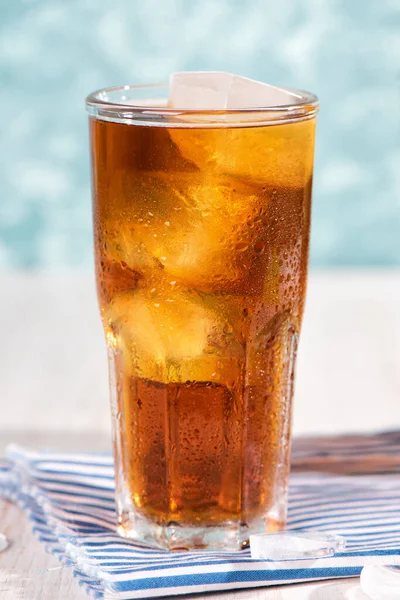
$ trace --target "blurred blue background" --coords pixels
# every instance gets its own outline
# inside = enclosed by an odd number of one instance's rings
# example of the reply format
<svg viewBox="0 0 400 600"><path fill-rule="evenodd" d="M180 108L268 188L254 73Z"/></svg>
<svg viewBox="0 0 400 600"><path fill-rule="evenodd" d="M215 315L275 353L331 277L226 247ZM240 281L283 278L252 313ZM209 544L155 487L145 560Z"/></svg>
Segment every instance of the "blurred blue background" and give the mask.
<svg viewBox="0 0 400 600"><path fill-rule="evenodd" d="M113 3L91 0L0 0L0 77L1 141L0 170L0 266L7 268L76 268L92 266L92 252L87 121L83 101L88 92L104 86L166 80L173 70L226 70L275 84L308 89L317 93L322 103L318 126L312 237L312 265L319 267L351 265L400 265L400 0L251 0L204 0L198 3L187 0L117 0Z"/></svg>

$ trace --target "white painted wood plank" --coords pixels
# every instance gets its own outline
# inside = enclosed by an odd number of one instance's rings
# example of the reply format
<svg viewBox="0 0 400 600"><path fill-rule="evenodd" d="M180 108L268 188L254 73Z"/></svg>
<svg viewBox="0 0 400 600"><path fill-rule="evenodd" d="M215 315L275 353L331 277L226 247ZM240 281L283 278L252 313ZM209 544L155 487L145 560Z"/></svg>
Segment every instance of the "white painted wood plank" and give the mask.
<svg viewBox="0 0 400 600"><path fill-rule="evenodd" d="M87 599L87 595L73 577L71 568L62 567L56 557L46 553L43 545L36 540L31 531L27 516L11 503L0 501L0 528L10 541L10 547L0 554L0 600L64 600L68 599L79 600Z"/></svg>

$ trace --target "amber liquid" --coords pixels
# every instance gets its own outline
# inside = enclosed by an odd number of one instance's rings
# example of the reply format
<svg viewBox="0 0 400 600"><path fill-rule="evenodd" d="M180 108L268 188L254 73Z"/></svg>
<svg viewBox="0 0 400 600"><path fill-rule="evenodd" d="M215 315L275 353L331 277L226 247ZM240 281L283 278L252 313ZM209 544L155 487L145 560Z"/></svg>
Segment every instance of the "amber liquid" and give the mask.
<svg viewBox="0 0 400 600"><path fill-rule="evenodd" d="M157 522L208 526L221 523L263 521L266 530L281 526L284 522L290 433L290 411L294 365L305 295L309 232L314 120L273 126L211 129L150 127L92 120L94 219L98 292L109 350L114 402L115 437L118 485L132 509Z"/></svg>

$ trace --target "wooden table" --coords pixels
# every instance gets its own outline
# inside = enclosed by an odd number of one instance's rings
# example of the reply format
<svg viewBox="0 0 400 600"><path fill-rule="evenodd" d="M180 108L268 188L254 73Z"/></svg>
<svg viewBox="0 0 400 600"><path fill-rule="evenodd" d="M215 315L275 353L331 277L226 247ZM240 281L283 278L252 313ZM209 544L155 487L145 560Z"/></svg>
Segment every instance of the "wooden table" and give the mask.
<svg viewBox="0 0 400 600"><path fill-rule="evenodd" d="M0 531L6 535L10 542L9 548L0 555L0 600L85 600L88 596L74 578L70 567L61 566L57 558L46 552L43 545L34 536L31 531L31 526L26 516L16 505L0 499ZM182 597L190 600L337 600L341 599L352 600L368 600L367 596L360 590L358 579L348 579L327 581L244 590L233 592L199 594ZM106 437L98 435L37 433L33 434L14 432L0 435L0 447L4 448L11 441L30 447L45 447L57 449L92 450L104 450L109 448L109 442Z"/></svg>
<svg viewBox="0 0 400 600"><path fill-rule="evenodd" d="M10 441L37 448L46 446L58 449L92 450L108 448L110 427L105 346L96 305L93 280L90 274L10 274L0 275L0 314L4 316L0 341L0 403L1 425L8 434L0 434L0 450ZM295 434L354 432L400 427L400 313L398 307L400 295L400 271L379 271L336 271L310 274L306 311L300 346L294 408L294 429ZM77 600L87 597L72 576L70 569L63 567L34 539L25 516L14 506L0 501L0 528L12 542L10 548L0 555L0 600ZM209 600L367 600L360 590L357 579L331 581L204 595Z"/></svg>

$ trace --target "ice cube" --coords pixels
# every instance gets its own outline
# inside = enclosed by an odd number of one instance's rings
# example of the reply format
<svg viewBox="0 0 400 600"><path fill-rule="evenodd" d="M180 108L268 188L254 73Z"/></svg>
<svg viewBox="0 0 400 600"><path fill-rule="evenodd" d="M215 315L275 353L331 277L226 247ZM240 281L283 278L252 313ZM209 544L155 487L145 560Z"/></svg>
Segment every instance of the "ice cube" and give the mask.
<svg viewBox="0 0 400 600"><path fill-rule="evenodd" d="M166 283L175 280L184 285L206 292L222 290L236 290L248 281L249 272L254 262L254 247L263 234L260 226L249 227L247 223L260 216L259 212L268 206L269 197L261 188L230 177L215 177L210 174L204 176L197 173L160 173L145 181L131 193L132 202L137 208L136 220L127 223L117 219L107 221L107 258L116 263L125 263L129 269L122 269L120 290L129 289L129 277L134 288L131 273L138 273L140 286L166 278ZM116 280L116 268L110 273ZM240 252L236 247L239 243L243 247Z"/></svg>
<svg viewBox="0 0 400 600"><path fill-rule="evenodd" d="M297 94L278 87L256 81L249 78L234 76L230 86L227 101L227 109L253 108L292 105L299 101L301 97Z"/></svg>
<svg viewBox="0 0 400 600"><path fill-rule="evenodd" d="M210 332L212 325L208 312L202 307L194 304L174 290L171 284L169 293L160 289L160 287L117 295L106 309L106 317L108 324L117 334L118 346L126 361L127 371L130 363L135 372L142 377L166 383L171 380L169 371L171 365L176 363L182 365L199 357L207 346L207 337ZM180 374L184 380L191 379L185 371L177 375L179 381Z"/></svg>
<svg viewBox="0 0 400 600"><path fill-rule="evenodd" d="M292 123L275 124L266 122L266 126L248 127L170 127L169 133L181 156L199 169L201 174L226 175L269 187L302 188L311 180L313 165L315 120L311 119Z"/></svg>
<svg viewBox="0 0 400 600"><path fill-rule="evenodd" d="M346 545L345 539L341 536L315 532L275 532L273 533L258 534L250 536L250 542L251 556L253 559L276 560L287 560L314 559L328 556L332 556L337 552L342 552Z"/></svg>
<svg viewBox="0 0 400 600"><path fill-rule="evenodd" d="M7 539L5 535L4 534L0 534L0 552L6 550L9 544Z"/></svg>
<svg viewBox="0 0 400 600"><path fill-rule="evenodd" d="M206 292L221 290L228 291L236 290L248 281L249 272L254 261L254 246L262 234L260 228L247 226L247 222L255 218L261 205L267 207L268 197L258 188L228 177L189 177L186 181L176 178L172 185L177 188L177 205L182 209L172 216L169 229L169 236L166 241L164 268L173 278L185 285ZM157 257L157 250L152 247L153 251Z"/></svg>
<svg viewBox="0 0 400 600"><path fill-rule="evenodd" d="M299 95L281 88L266 84L247 78L223 72L179 72L171 75L170 80L168 106L181 109L217 110L282 106L294 104L300 99Z"/></svg>
<svg viewBox="0 0 400 600"><path fill-rule="evenodd" d="M117 294L107 307L104 315L106 326L113 331L113 346L124 357L125 369L127 373L132 369L132 374L159 382L212 381L218 383L220 379L224 382L233 374L236 365L242 358L243 350L233 333L229 336L229 322L223 306L210 305L199 296L181 291L169 283L169 290L164 290L161 283L155 288ZM229 360L224 362L223 354L226 349Z"/></svg>
<svg viewBox="0 0 400 600"><path fill-rule="evenodd" d="M158 289L125 293L115 297L111 305L107 310L108 316L116 325L129 344L136 345L142 351L163 363L168 358L175 359L190 358L200 354L205 346L210 323L206 311L174 291L174 286L170 285L169 294L162 290Z"/></svg>
<svg viewBox="0 0 400 600"><path fill-rule="evenodd" d="M181 72L172 74L170 78L168 105L173 108L188 109L225 109L227 104L227 98L232 78L230 74L222 72Z"/></svg>
<svg viewBox="0 0 400 600"><path fill-rule="evenodd" d="M400 566L368 565L363 568L360 578L360 586L363 592L365 592L371 600L398 600L400 587Z"/></svg>

